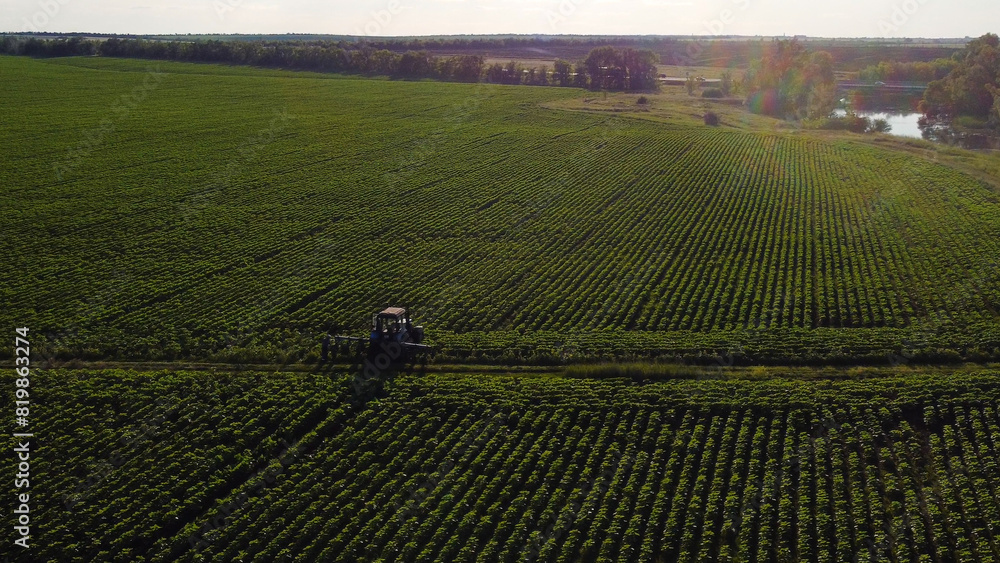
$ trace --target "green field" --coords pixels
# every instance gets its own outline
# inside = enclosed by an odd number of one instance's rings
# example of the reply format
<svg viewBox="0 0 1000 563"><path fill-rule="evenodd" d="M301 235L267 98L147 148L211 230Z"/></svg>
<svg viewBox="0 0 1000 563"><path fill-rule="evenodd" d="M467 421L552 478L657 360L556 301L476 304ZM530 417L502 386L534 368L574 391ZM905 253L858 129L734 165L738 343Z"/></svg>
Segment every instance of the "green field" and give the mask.
<svg viewBox="0 0 1000 563"><path fill-rule="evenodd" d="M843 138L704 127L694 118L668 123L540 106L580 96L579 90L376 80L204 65L83 58L40 60L3 57L5 115L0 130L5 156L0 172L4 272L0 273L3 325L27 326L50 341L38 348L51 359L200 359L281 362L315 359L320 334L333 327L363 331L373 309L388 304L409 304L445 357L514 363L621 357L710 358L727 353L754 362L884 361L887 356L950 360L1000 358L998 250L1000 243L1000 196L991 184L936 161Z"/></svg>
<svg viewBox="0 0 1000 563"><path fill-rule="evenodd" d="M21 390L30 403L32 552L0 550L15 561L176 561L493 562L848 561L935 562L999 560L1000 373L983 362L1000 360L1000 195L996 156L873 137L807 132L726 105L720 129L702 126L703 104L667 91L652 96L651 111L633 111L633 98L565 89L398 81L206 65L85 58L36 60L0 56L1 186L0 325L30 328L31 385L3 371L2 388ZM372 311L387 304L410 305L439 353L427 371L369 376L329 364L315 370L321 336L330 329L363 334ZM162 371L103 369L121 361L164 366Z"/></svg>
<svg viewBox="0 0 1000 563"><path fill-rule="evenodd" d="M34 547L28 558L19 551L14 561L102 562L181 561L505 562L808 561L994 561L1000 559L997 449L1000 445L1000 372L837 382L699 380L637 385L628 382L493 376L400 376L384 399L352 408L347 379L283 373L226 375L201 372L36 371L31 394L40 414L32 456Z"/></svg>

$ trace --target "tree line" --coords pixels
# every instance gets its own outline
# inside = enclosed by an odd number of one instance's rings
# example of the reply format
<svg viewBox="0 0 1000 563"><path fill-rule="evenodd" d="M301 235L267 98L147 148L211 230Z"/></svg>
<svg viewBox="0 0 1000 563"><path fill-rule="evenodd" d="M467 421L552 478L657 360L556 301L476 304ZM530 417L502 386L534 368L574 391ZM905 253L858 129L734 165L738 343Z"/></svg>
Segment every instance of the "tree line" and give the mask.
<svg viewBox="0 0 1000 563"><path fill-rule="evenodd" d="M35 57L96 56L231 64L323 72L340 72L395 76L405 78L430 78L468 82L478 81L483 72L484 60L482 56L462 55L447 57L432 57L423 52L396 53L385 49L374 49L367 45L355 45L347 42L223 41L217 40L175 41L111 38L104 40L89 40L76 37L65 39L20 38L5 36L0 38L0 53Z"/></svg>
<svg viewBox="0 0 1000 563"><path fill-rule="evenodd" d="M361 42L373 49L385 49L399 53L407 51L426 51L434 55L481 54L494 58L534 58L542 51L551 59L584 60L592 48L610 45L618 49L631 48L653 50L664 64L687 66L703 64L710 60L726 60L730 65L743 67L761 56L771 42L760 38L742 38L727 36L692 38L688 36L593 36L523 35L442 36L400 37L368 37L322 34L250 34L124 35L91 33L58 33L36 32L33 36L46 38L79 37L84 39L112 37L166 41L220 40L226 42L315 42L324 41L358 46ZM949 44L932 45L933 41L923 39L918 46L906 41L897 42L810 38L807 43L815 49L829 52L838 63L840 70L859 71L869 64L872 59L903 62L924 61L950 57L962 49Z"/></svg>
<svg viewBox="0 0 1000 563"><path fill-rule="evenodd" d="M944 77L930 83L921 102L921 111L931 117L942 115L957 116L970 116L987 121L995 127L1000 127L1000 36L991 33L974 40L967 45L964 51L955 55L956 66Z"/></svg>
<svg viewBox="0 0 1000 563"><path fill-rule="evenodd" d="M929 84L920 103L920 111L931 118L969 116L988 123L995 127L1000 127L1000 38L995 34L986 34L968 43L964 49L955 53L950 58L939 58L926 62L911 62L885 61L859 71L859 79L868 82L884 81L923 82Z"/></svg>
<svg viewBox="0 0 1000 563"><path fill-rule="evenodd" d="M944 78L959 65L956 59L942 58L927 62L909 62L883 61L876 65L869 66L859 72L858 77L860 81L869 82L918 82L927 83Z"/></svg>
<svg viewBox="0 0 1000 563"><path fill-rule="evenodd" d="M531 67L515 61L487 64L484 56L467 54L435 56L423 50L398 52L364 43L341 41L222 41L218 40L168 41L112 37L105 40L93 40L80 37L49 39L0 36L0 54L40 57L93 56L218 63L322 72L379 75L408 79L431 79L465 82L483 81L500 84L555 86L634 91L654 90L657 86L656 64L659 57L651 50L604 46L593 49L585 60L574 64L564 60L556 60L551 72L547 66Z"/></svg>

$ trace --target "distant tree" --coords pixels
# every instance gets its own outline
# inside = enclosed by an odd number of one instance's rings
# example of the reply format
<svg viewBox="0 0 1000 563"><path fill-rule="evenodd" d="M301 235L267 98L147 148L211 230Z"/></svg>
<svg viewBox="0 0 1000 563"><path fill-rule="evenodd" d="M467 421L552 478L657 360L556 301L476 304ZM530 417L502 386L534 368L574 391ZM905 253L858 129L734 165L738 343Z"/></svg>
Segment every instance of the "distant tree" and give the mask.
<svg viewBox="0 0 1000 563"><path fill-rule="evenodd" d="M806 116L823 117L829 114L835 104L836 94L836 81L833 69L833 57L826 52L807 53L805 47L796 40L788 41L778 40L761 59L753 61L744 78L744 90L751 111L779 117L801 118Z"/></svg>
<svg viewBox="0 0 1000 563"><path fill-rule="evenodd" d="M508 84L517 85L522 83L524 75L524 68L519 62L511 60L503 68L503 83Z"/></svg>
<svg viewBox="0 0 1000 563"><path fill-rule="evenodd" d="M384 49L375 50L365 47L351 52L351 70L366 74L372 74L391 75L396 73L400 56ZM277 61L279 66L295 65L295 57L283 57L279 56Z"/></svg>
<svg viewBox="0 0 1000 563"><path fill-rule="evenodd" d="M573 85L577 87L584 88L588 88L588 73L586 65L584 62L580 62L575 65L574 70Z"/></svg>
<svg viewBox="0 0 1000 563"><path fill-rule="evenodd" d="M808 95L808 101L805 113L811 118L821 118L830 115L836 106L837 100L835 83L821 83L813 86Z"/></svg>
<svg viewBox="0 0 1000 563"><path fill-rule="evenodd" d="M397 73L398 75L410 78L427 77L431 75L433 67L425 51L416 52L412 51L408 51L399 58Z"/></svg>
<svg viewBox="0 0 1000 563"><path fill-rule="evenodd" d="M497 84L503 83L504 77L504 66L500 63L494 63L487 68L486 73L487 80L492 83Z"/></svg>
<svg viewBox="0 0 1000 563"><path fill-rule="evenodd" d="M698 87L698 83L695 77L688 75L686 79L685 86L687 92L689 96L694 96L695 91Z"/></svg>
<svg viewBox="0 0 1000 563"><path fill-rule="evenodd" d="M400 56L386 49L381 49L373 52L370 58L370 62L371 66L369 72L382 75L391 75L396 73L398 66Z"/></svg>
<svg viewBox="0 0 1000 563"><path fill-rule="evenodd" d="M990 85L989 89L994 98L993 108L989 118L991 124L995 127L1000 127L1000 87Z"/></svg>
<svg viewBox="0 0 1000 563"><path fill-rule="evenodd" d="M805 81L802 87L804 92L800 93L797 103L799 113L812 118L820 118L828 116L833 110L836 105L836 78L833 68L833 59L831 54L825 51L812 53L805 69Z"/></svg>
<svg viewBox="0 0 1000 563"><path fill-rule="evenodd" d="M859 71L858 80L865 82L872 83L880 81L927 82L944 79L959 63L956 59L940 58L927 62L921 61L907 62L883 61L876 65L869 66Z"/></svg>
<svg viewBox="0 0 1000 563"><path fill-rule="evenodd" d="M60 39L50 43L50 47L48 56L60 57L65 56L87 56L95 54L97 51L96 44L92 41L88 41L78 36L67 39ZM151 57L154 58L162 58L162 56ZM163 44L156 43L158 46Z"/></svg>
<svg viewBox="0 0 1000 563"><path fill-rule="evenodd" d="M553 83L559 86L566 87L572 85L572 65L564 60L560 59L555 61L554 66L554 70L552 78Z"/></svg>
<svg viewBox="0 0 1000 563"><path fill-rule="evenodd" d="M625 48L620 55L620 62L623 68L624 76L623 89L633 91L654 90L658 88L657 71L656 65L659 61L659 57L655 52L643 49L639 50Z"/></svg>
<svg viewBox="0 0 1000 563"><path fill-rule="evenodd" d="M533 85L545 86L549 85L549 71L547 66L543 65L539 67L535 73L534 78L532 82Z"/></svg>
<svg viewBox="0 0 1000 563"><path fill-rule="evenodd" d="M342 72L350 68L350 56L348 52L338 47L329 47L318 53L317 62L315 69L319 71L332 72ZM263 57L263 53L260 51L247 55L259 60Z"/></svg>
<svg viewBox="0 0 1000 563"><path fill-rule="evenodd" d="M831 117L823 119L820 124L820 129L839 130L844 130L856 133L865 133L873 130L873 124L870 118L859 116L850 109L844 117Z"/></svg>
<svg viewBox="0 0 1000 563"><path fill-rule="evenodd" d="M612 46L607 45L591 49L585 62L586 71L589 78L590 89L641 91L657 89L658 85L656 70L656 65L659 60L657 54L650 50L626 48L620 52Z"/></svg>
<svg viewBox="0 0 1000 563"><path fill-rule="evenodd" d="M968 43L964 51L955 55L957 64L945 78L930 83L921 102L921 110L928 115L948 114L953 115L968 115L991 120L997 105L997 88L1000 88L1000 38L995 34L987 34ZM999 124L1000 120L992 119Z"/></svg>
<svg viewBox="0 0 1000 563"><path fill-rule="evenodd" d="M721 82L720 89L724 97L728 97L732 91L733 80L733 76L731 72L724 72L721 77Z"/></svg>
<svg viewBox="0 0 1000 563"><path fill-rule="evenodd" d="M950 94L947 89L945 80L938 80L930 83L925 91L922 99L918 105L918 110L927 116L932 117L936 117L941 113L947 111L950 104Z"/></svg>
<svg viewBox="0 0 1000 563"><path fill-rule="evenodd" d="M624 75L620 53L612 46L606 45L591 50L585 62L591 90L599 90L603 89L616 90L624 89Z"/></svg>
<svg viewBox="0 0 1000 563"><path fill-rule="evenodd" d="M720 122L719 116L713 112L708 112L704 114L704 121L706 125L713 126L719 126Z"/></svg>
<svg viewBox="0 0 1000 563"><path fill-rule="evenodd" d="M454 73L454 79L465 82L478 82L482 75L485 62L483 57L478 55L462 55L457 58Z"/></svg>
<svg viewBox="0 0 1000 563"><path fill-rule="evenodd" d="M434 75L443 80L448 80L457 79L456 77L458 66L458 57L444 57L436 60Z"/></svg>

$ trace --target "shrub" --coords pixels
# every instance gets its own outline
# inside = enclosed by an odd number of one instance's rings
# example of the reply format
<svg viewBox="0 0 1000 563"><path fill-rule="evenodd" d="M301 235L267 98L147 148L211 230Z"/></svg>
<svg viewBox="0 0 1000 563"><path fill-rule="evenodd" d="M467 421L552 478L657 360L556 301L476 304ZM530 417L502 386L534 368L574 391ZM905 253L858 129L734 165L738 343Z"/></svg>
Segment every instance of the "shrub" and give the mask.
<svg viewBox="0 0 1000 563"><path fill-rule="evenodd" d="M857 133L865 133L871 128L872 124L871 120L866 117L859 116L853 113L848 113L848 115L841 117L830 117L819 121L819 129L849 131Z"/></svg>
<svg viewBox="0 0 1000 563"><path fill-rule="evenodd" d="M873 120L867 132L887 133L891 132L891 126L887 120L881 118Z"/></svg>
<svg viewBox="0 0 1000 563"><path fill-rule="evenodd" d="M845 116L841 117L830 117L819 120L817 126L821 129L850 131L856 133L887 133L891 132L891 126L887 120L879 118L874 120L870 118L857 115L853 113L849 113Z"/></svg>
<svg viewBox="0 0 1000 563"><path fill-rule="evenodd" d="M702 96L704 98L711 98L718 99L726 97L722 90L715 88L710 88L703 91Z"/></svg>
<svg viewBox="0 0 1000 563"><path fill-rule="evenodd" d="M704 116L704 121L706 125L713 126L719 126L720 122L719 116L713 112L707 112Z"/></svg>
<svg viewBox="0 0 1000 563"><path fill-rule="evenodd" d="M644 96L640 96L637 100L637 104L641 105L645 105L649 103L648 98Z"/></svg>
<svg viewBox="0 0 1000 563"><path fill-rule="evenodd" d="M989 121L972 116L958 116L953 119L953 124L961 128L968 129L985 129L989 127Z"/></svg>

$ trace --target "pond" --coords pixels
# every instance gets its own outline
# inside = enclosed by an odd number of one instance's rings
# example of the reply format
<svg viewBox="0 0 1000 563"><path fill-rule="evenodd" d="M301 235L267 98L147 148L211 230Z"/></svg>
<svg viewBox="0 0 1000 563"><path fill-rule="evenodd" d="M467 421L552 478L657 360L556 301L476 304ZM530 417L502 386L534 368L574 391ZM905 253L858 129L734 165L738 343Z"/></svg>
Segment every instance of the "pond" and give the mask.
<svg viewBox="0 0 1000 563"><path fill-rule="evenodd" d="M968 149L981 150L1000 150L1000 135L987 131L981 132L972 132L965 130L959 130L953 127L951 121L946 119L931 121L926 120L923 114L912 110L893 108L868 108L855 112L860 116L876 119L884 119L891 125L891 134L902 137L917 138ZM834 111L834 116L843 117L846 113L846 109L841 108Z"/></svg>
<svg viewBox="0 0 1000 563"><path fill-rule="evenodd" d="M867 117L873 120L878 119L884 119L891 125L891 134L904 137L919 138L925 138L923 131L920 126L919 119L924 116L919 113L906 112L878 111L856 111L859 116ZM846 115L846 109L838 109L834 111L834 115L838 117L842 117Z"/></svg>

